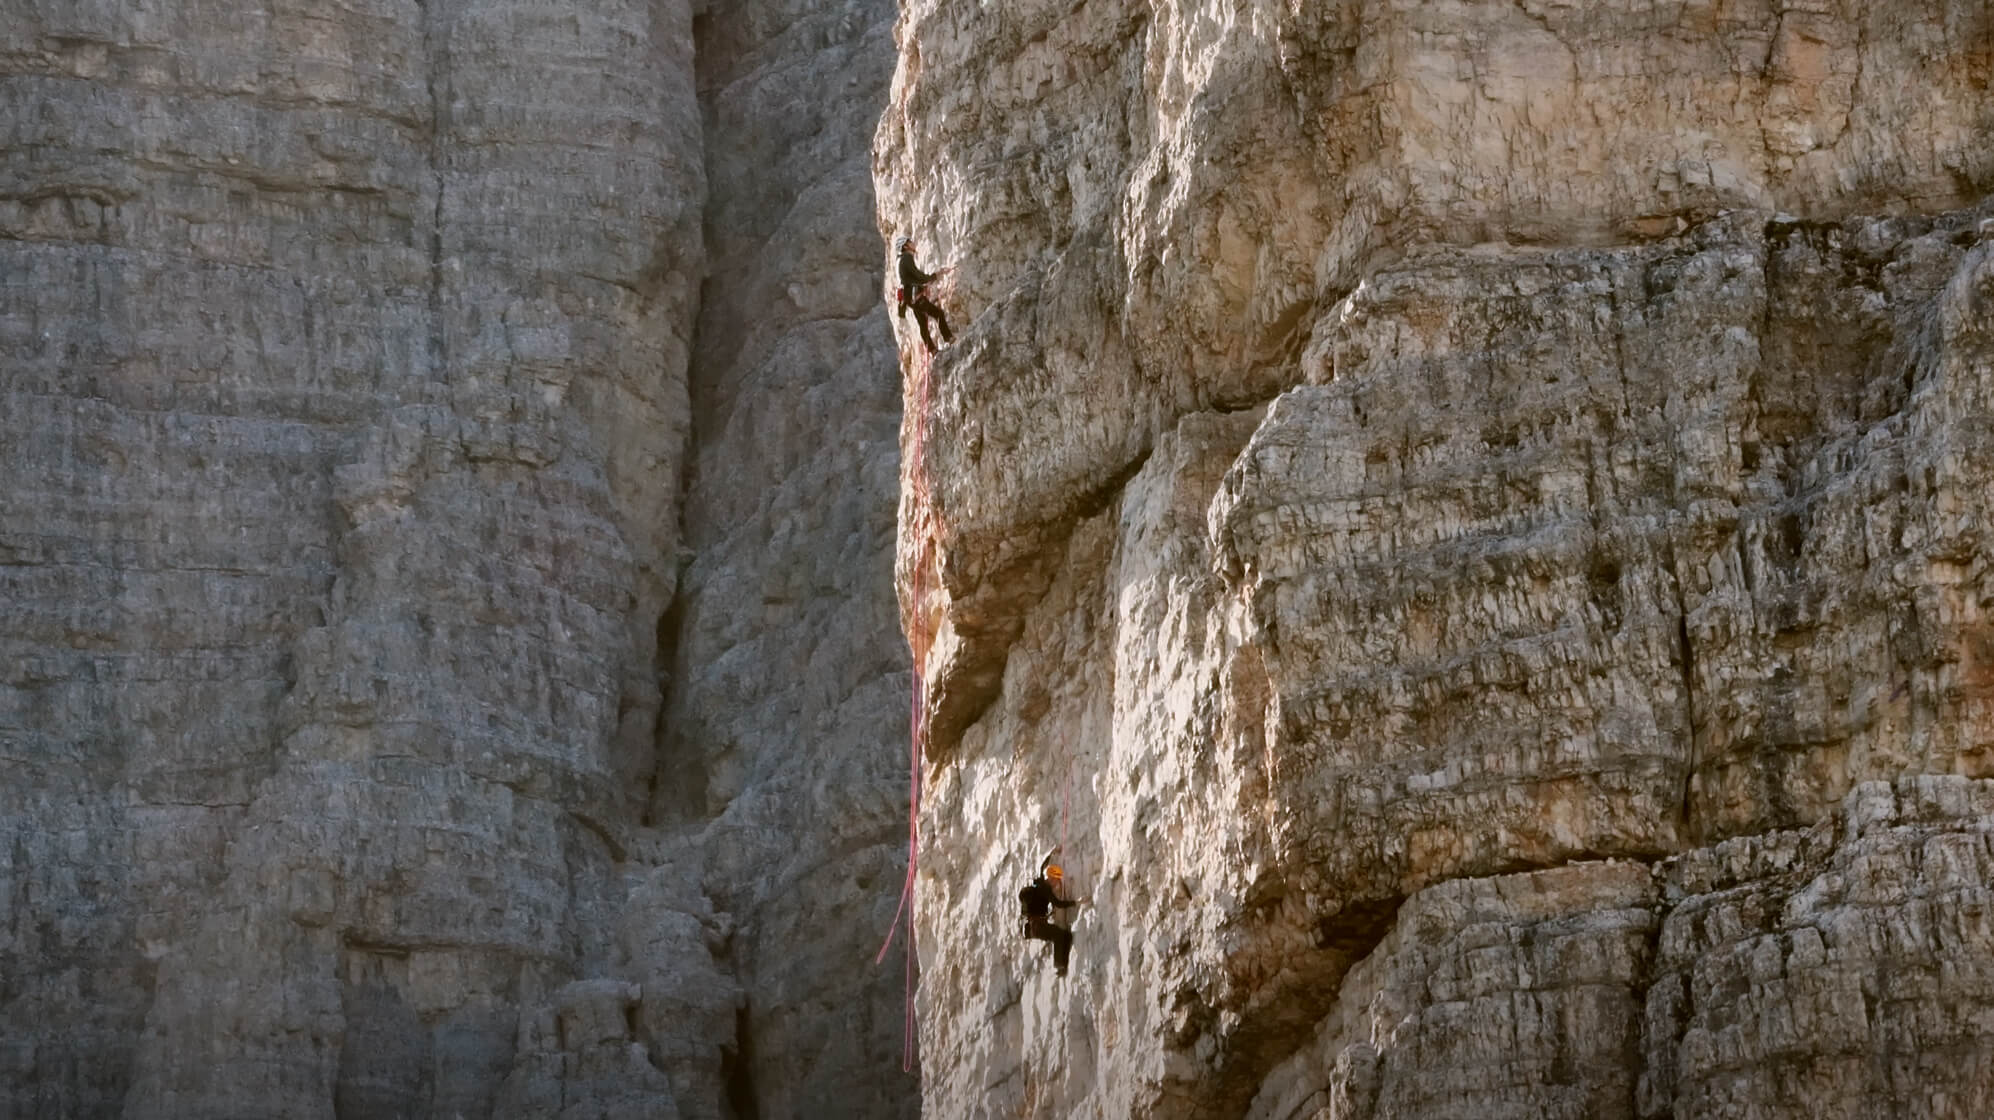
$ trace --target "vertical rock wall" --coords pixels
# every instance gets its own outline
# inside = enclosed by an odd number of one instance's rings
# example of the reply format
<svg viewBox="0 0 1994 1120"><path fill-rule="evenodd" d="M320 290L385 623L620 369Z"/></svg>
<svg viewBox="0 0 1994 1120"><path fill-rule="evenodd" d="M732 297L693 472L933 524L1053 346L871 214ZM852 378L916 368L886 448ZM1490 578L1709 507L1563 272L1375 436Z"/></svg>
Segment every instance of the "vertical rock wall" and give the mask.
<svg viewBox="0 0 1994 1120"><path fill-rule="evenodd" d="M619 847L620 791L648 769L658 690L653 627L670 589L687 343L699 264L700 154L684 5L608 4L572 11L444 2L347 6L28 5L4 34L4 425L4 669L6 957L0 1079L10 1116L385 1115L487 1111L514 1050L518 1005L588 967Z"/></svg>
<svg viewBox="0 0 1994 1120"><path fill-rule="evenodd" d="M432 1L346 5L26 4L0 34L0 682L0 1116L744 1116L823 1092L879 1116L913 1099L889 1073L899 1048L899 977L861 968L896 879L893 761L905 720L887 577L895 401L879 315L866 148L892 56L879 6L765 6L701 15L696 74L694 11L682 0L556 6ZM744 1008L770 1015L754 1049L736 1037ZM698 424L698 457L680 537L688 432ZM685 605L667 616L690 548ZM698 349L697 415L686 372Z"/></svg>
<svg viewBox="0 0 1994 1120"><path fill-rule="evenodd" d="M431 1L323 8L27 4L0 42L0 1116L664 1116L910 1113L912 1082L898 1076L899 969L867 966L897 889L903 672L884 584L895 453L878 235L910 232L955 273L959 343L936 366L926 473L935 505L934 644L922 909L924 1098L935 1115L1969 1115L1990 1089L1984 930L1990 733L1987 632L1994 22L1975 0L1856 3L904 3L891 38L880 2L543 6ZM1011 891L1052 840L1089 900L1065 982L1015 936ZM894 47L899 64L875 139L876 226L862 162Z"/></svg>
<svg viewBox="0 0 1994 1120"><path fill-rule="evenodd" d="M711 197L706 227L710 262L693 361L694 436L685 512L688 564L673 622L672 684L652 814L660 828L685 831L703 858L702 886L735 923L727 954L742 987L730 1096L738 1115L891 1117L918 1109L918 1079L900 1071L904 992L902 948L876 968L872 959L891 924L905 865L908 677L891 584L899 403L892 338L881 305L881 249L871 209L870 140L892 71L892 5L874 0L713 4L696 25Z"/></svg>
<svg viewBox="0 0 1994 1120"><path fill-rule="evenodd" d="M936 363L927 469L933 546L902 536L902 590L931 546L939 634L931 656L923 901L925 1102L935 1115L1359 1116L1968 1115L1991 1090L1985 993L1969 978L1923 1019L1908 1012L1926 978L1966 969L1984 947L1972 861L1987 832L1986 549L1994 250L1994 21L1980 4L1351 3L905 5L877 175L884 231L918 233L958 267L959 343ZM1013 892L1047 845L1060 840L1083 895L1072 975L1061 981L1015 932Z"/></svg>

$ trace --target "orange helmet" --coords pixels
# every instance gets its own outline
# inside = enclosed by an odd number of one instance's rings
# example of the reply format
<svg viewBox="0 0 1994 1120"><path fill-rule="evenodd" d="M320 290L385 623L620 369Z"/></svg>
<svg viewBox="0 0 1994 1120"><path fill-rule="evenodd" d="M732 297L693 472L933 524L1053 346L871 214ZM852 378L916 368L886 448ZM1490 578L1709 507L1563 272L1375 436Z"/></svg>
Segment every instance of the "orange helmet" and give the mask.
<svg viewBox="0 0 1994 1120"><path fill-rule="evenodd" d="M1058 864L1047 865L1046 872L1047 877L1056 881L1062 879L1063 875L1063 870Z"/></svg>

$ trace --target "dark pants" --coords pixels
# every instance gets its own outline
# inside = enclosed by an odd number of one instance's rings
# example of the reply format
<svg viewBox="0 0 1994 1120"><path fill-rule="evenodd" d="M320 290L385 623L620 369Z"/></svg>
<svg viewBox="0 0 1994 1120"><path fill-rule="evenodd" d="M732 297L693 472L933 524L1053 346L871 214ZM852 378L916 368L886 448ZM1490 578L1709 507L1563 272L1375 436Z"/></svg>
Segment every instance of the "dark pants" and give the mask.
<svg viewBox="0 0 1994 1120"><path fill-rule="evenodd" d="M928 350L933 353L937 348L929 332L929 320L931 316L938 323L944 342L953 342L952 333L942 309L925 294L917 294L906 306L914 311L922 340Z"/></svg>
<svg viewBox="0 0 1994 1120"><path fill-rule="evenodd" d="M1066 973L1073 937L1071 931L1053 923L1047 918L1027 917L1025 921L1025 935L1027 939L1048 940L1053 945L1055 970L1062 975Z"/></svg>

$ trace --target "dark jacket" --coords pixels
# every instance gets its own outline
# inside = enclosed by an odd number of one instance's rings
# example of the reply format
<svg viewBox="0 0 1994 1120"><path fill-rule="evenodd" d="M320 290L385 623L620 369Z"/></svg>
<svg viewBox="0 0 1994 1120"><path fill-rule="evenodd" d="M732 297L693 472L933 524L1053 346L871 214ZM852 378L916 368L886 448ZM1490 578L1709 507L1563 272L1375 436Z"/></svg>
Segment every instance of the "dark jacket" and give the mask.
<svg viewBox="0 0 1994 1120"><path fill-rule="evenodd" d="M1028 918L1044 919L1049 917L1052 908L1071 908L1077 906L1077 902L1060 899L1050 882L1043 876L1039 876L1019 892L1022 915Z"/></svg>
<svg viewBox="0 0 1994 1120"><path fill-rule="evenodd" d="M905 290L907 297L911 298L915 290L935 279L937 274L929 274L920 270L911 251L902 251L898 258L898 278L900 286Z"/></svg>

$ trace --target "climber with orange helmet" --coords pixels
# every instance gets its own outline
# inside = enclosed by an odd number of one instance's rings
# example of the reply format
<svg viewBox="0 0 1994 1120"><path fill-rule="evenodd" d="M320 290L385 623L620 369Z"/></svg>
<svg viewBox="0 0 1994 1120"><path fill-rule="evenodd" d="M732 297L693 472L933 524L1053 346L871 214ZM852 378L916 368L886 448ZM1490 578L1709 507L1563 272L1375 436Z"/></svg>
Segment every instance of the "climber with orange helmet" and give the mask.
<svg viewBox="0 0 1994 1120"><path fill-rule="evenodd" d="M1051 860L1061 849L1055 846L1041 862L1038 876L1028 885L1019 891L1023 937L1052 942L1056 975L1065 976L1073 938L1070 929L1054 923L1051 916L1054 909L1071 909L1080 905L1080 901L1063 898L1063 869Z"/></svg>
<svg viewBox="0 0 1994 1120"><path fill-rule="evenodd" d="M929 321L931 317L938 323L944 342L953 342L951 329L941 307L927 294L927 285L949 271L945 268L933 274L923 272L916 263L914 255L915 245L911 237L901 236L896 243L898 256L897 273L899 284L896 294L898 316L903 319L910 308L915 312L920 335L929 353L936 353L937 347L929 332Z"/></svg>

